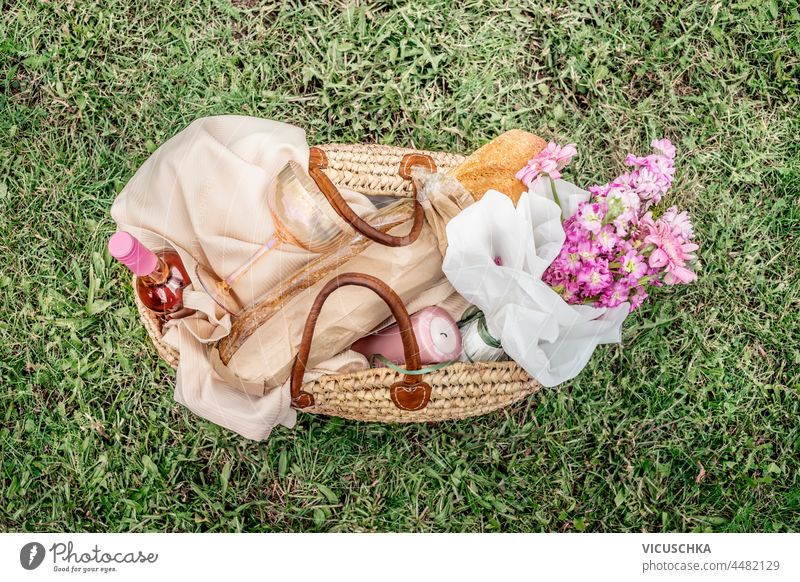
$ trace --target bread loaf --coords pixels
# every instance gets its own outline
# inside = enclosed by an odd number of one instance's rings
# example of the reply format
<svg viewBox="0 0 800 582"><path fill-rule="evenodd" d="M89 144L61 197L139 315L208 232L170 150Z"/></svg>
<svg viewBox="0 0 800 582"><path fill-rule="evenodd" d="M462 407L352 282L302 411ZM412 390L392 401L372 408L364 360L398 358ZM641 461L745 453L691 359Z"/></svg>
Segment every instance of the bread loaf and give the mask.
<svg viewBox="0 0 800 582"><path fill-rule="evenodd" d="M509 196L516 204L527 187L515 178L515 174L526 165L529 160L546 147L546 142L536 135L520 130L511 130L502 134L473 153L461 164L449 173L461 182L477 201L491 188Z"/></svg>

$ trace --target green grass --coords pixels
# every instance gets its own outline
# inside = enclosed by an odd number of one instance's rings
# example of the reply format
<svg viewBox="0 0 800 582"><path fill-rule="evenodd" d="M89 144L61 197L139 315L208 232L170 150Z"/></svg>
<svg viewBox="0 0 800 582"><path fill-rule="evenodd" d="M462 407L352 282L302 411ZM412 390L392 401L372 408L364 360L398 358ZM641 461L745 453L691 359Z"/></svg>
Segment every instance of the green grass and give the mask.
<svg viewBox="0 0 800 582"><path fill-rule="evenodd" d="M433 1L404 6L390 2L314 3L310 6L223 0L0 2L0 529L18 531L238 531L242 530L381 531L800 531L800 122L800 17L796 1L622 3L609 0L551 3ZM467 153L502 131L519 126L553 139L578 142L581 153L566 176L583 185L615 176L627 151L646 151L650 138L668 136L679 146L677 180L669 199L692 212L702 248L699 283L661 291L626 323L623 346L602 346L577 380L480 419L429 425L393 426L302 416L295 430L278 429L266 443L253 443L197 418L172 401L172 371L158 359L136 317L126 272L103 252L114 226L107 212L115 196L153 149L197 117L223 113L247 114L291 122L307 128L310 143L369 141Z"/></svg>

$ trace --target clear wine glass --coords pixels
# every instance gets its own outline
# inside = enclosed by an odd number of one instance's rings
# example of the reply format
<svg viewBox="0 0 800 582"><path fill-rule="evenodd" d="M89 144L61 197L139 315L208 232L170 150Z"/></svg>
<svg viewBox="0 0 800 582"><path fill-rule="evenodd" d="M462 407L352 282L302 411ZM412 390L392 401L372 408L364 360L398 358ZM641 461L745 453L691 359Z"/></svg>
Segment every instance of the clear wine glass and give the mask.
<svg viewBox="0 0 800 582"><path fill-rule="evenodd" d="M318 186L295 161L290 161L277 176L276 185L268 199L268 205L275 229L273 236L268 240L243 264L222 280L212 270L198 263L195 276L205 291L228 313L236 316L243 308L232 287L257 262L273 250L280 243L289 243L315 253L326 253L340 246L354 235L353 228L339 216Z"/></svg>

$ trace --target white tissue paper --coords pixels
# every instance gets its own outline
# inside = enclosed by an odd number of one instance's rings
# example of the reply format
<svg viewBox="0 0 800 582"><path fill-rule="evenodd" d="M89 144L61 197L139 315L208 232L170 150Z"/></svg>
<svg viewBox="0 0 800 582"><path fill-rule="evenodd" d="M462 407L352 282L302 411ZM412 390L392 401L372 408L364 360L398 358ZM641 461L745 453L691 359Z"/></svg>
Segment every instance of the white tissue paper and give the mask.
<svg viewBox="0 0 800 582"><path fill-rule="evenodd" d="M550 192L549 180L538 180L520 199L516 209L510 197L491 189L477 202L465 209L449 222L446 228L448 247L443 264L443 271L455 289L464 297L483 311L489 332L500 341L506 353L544 386L554 386L577 376L588 361L596 346L602 343L619 343L622 324L629 311L628 302L611 309L568 304L540 278L558 254L565 239L561 216L572 216L579 203L589 199L589 193L563 180L556 180L556 187L562 209L555 203Z"/></svg>

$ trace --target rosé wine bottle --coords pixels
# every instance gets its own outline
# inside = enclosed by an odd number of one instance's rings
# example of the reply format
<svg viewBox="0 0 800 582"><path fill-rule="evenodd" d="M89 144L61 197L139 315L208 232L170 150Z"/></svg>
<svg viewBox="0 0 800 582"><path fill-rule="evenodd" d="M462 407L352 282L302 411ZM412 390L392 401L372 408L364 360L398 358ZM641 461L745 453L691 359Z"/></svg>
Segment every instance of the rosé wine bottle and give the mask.
<svg viewBox="0 0 800 582"><path fill-rule="evenodd" d="M171 250L155 253L142 245L140 241L127 232L119 231L109 239L108 246L111 255L127 266L136 276L136 287L137 293L144 306L159 316L170 318L184 317L194 311L184 309L182 304L183 289L191 283L187 272L178 254Z"/></svg>

